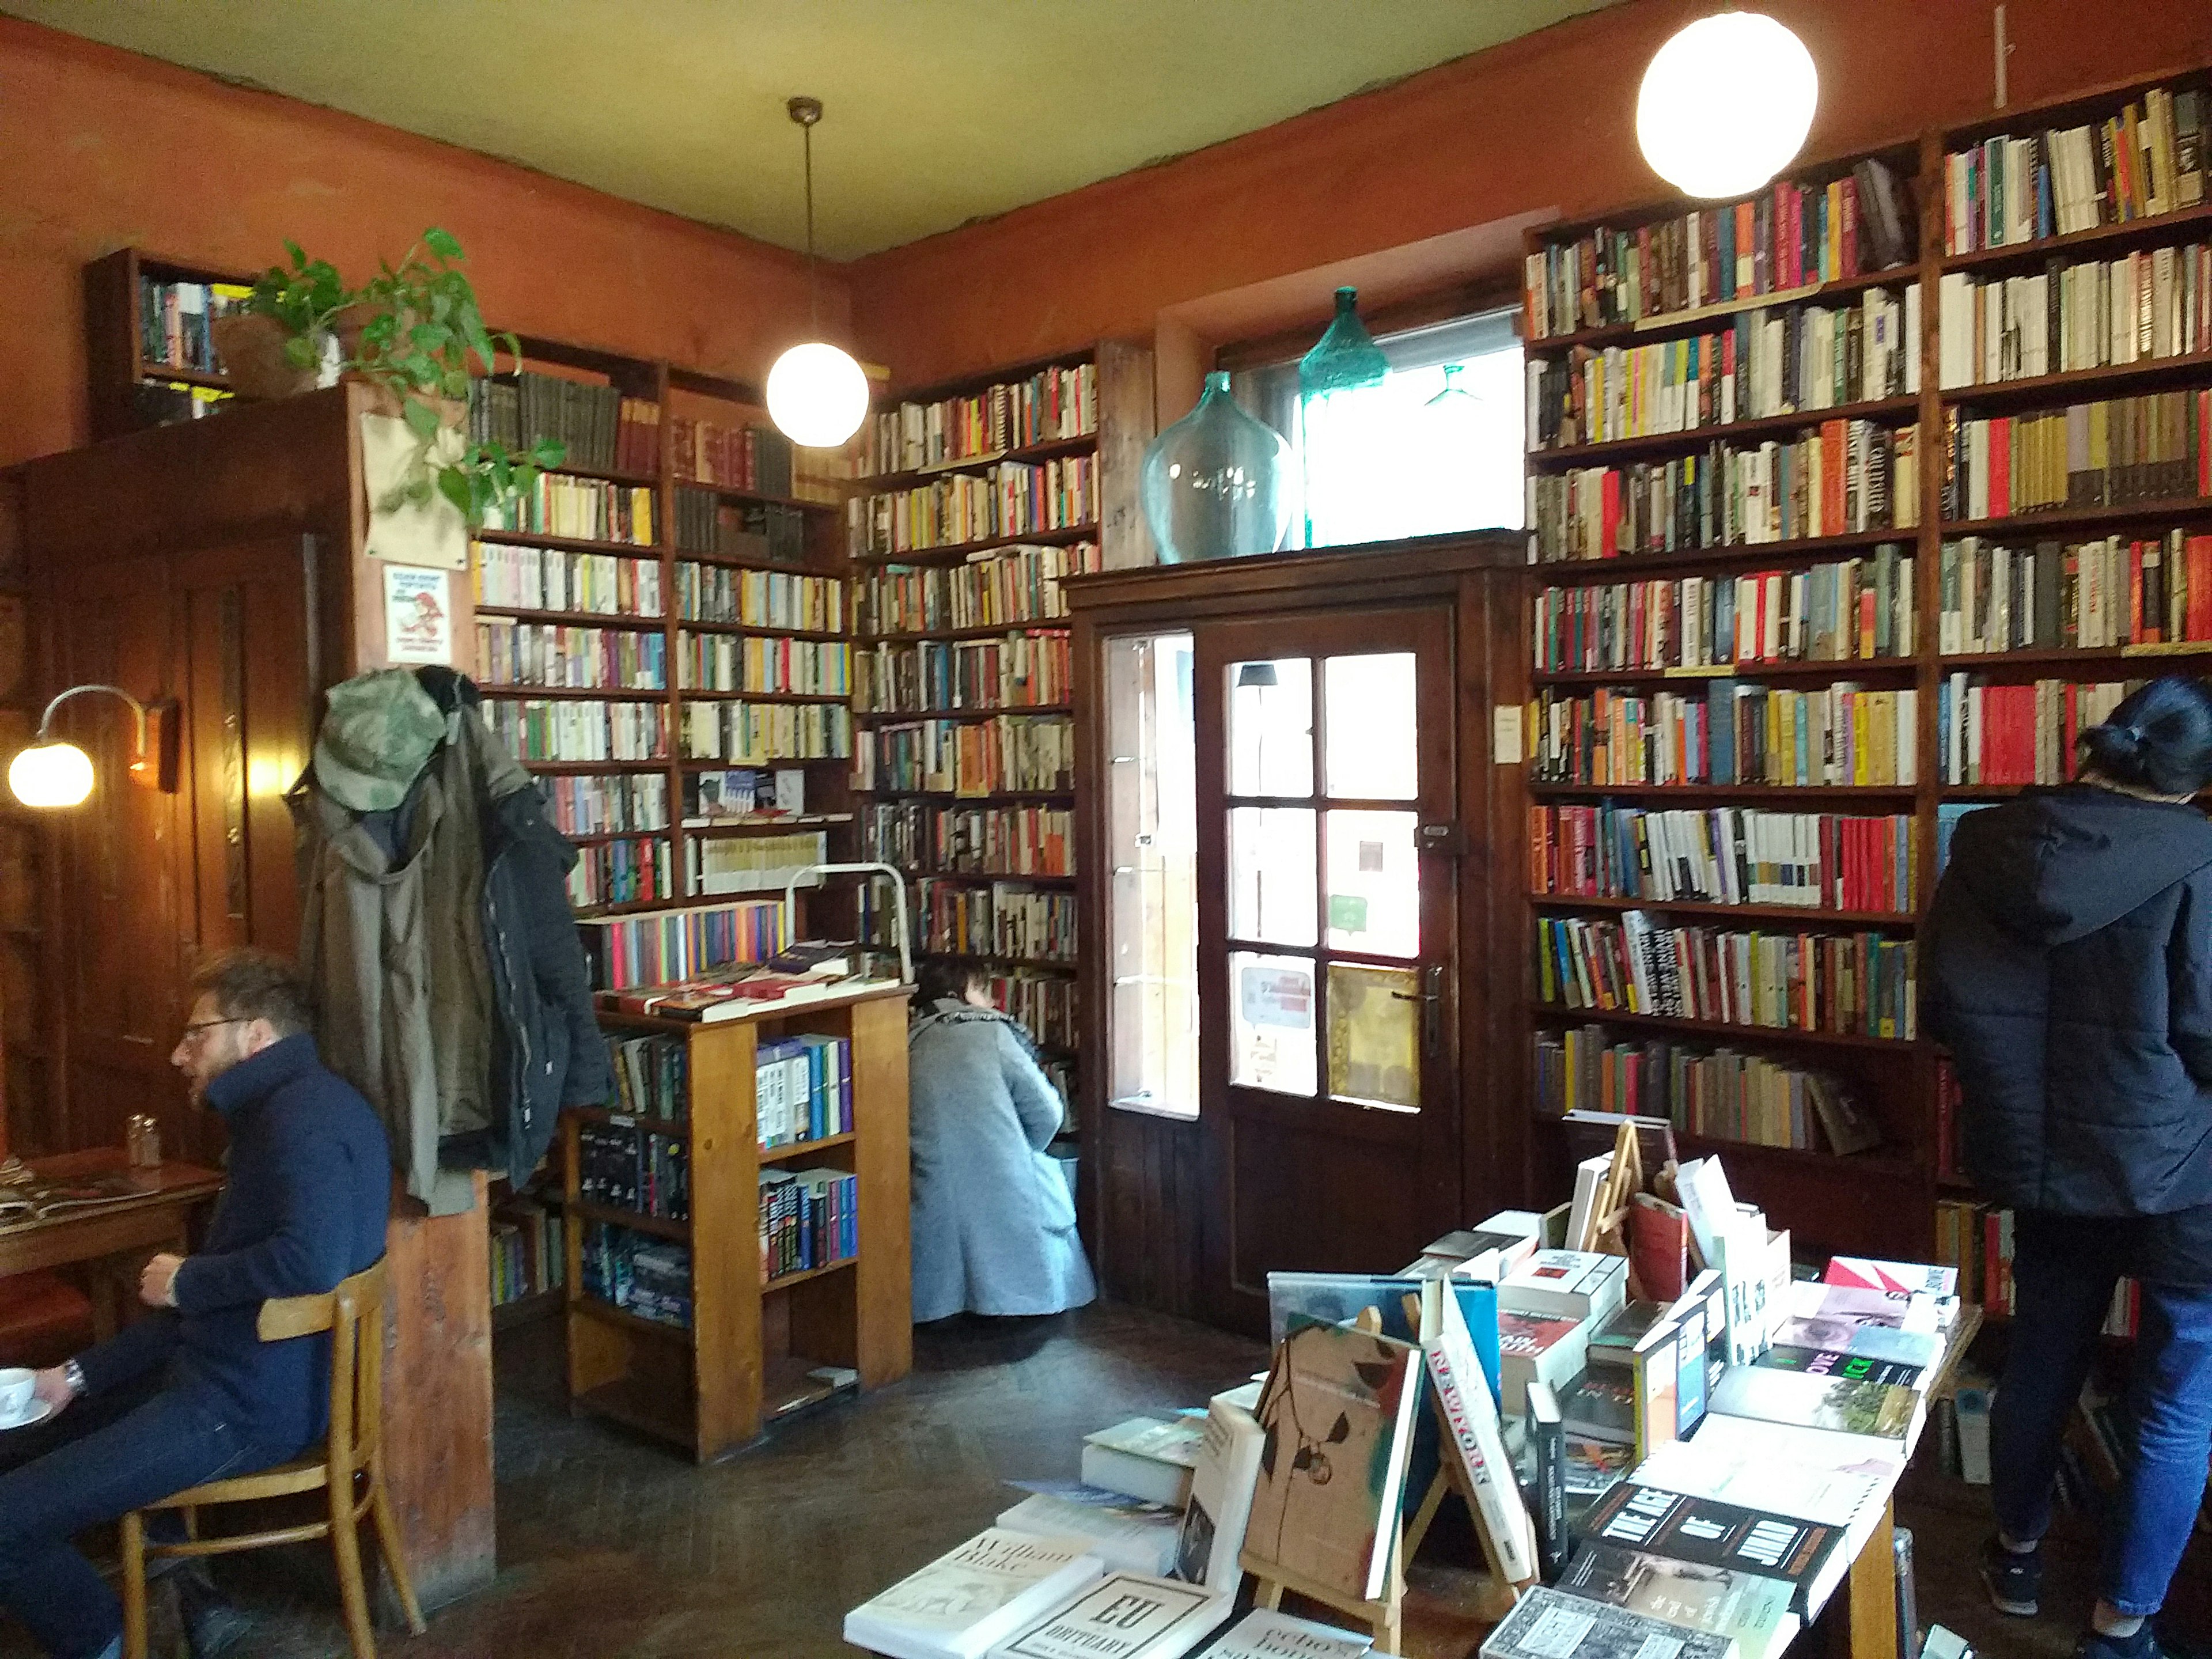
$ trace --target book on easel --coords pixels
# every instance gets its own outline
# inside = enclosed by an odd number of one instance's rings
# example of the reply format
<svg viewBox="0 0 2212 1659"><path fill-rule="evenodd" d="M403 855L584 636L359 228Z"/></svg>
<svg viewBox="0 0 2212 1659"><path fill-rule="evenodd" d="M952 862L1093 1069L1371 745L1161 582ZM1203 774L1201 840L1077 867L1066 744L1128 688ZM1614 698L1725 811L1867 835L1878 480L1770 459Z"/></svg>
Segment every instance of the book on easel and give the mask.
<svg viewBox="0 0 2212 1659"><path fill-rule="evenodd" d="M1537 1572L1537 1542L1504 1447L1496 1408L1482 1377L1473 1343L1455 1304L1448 1302L1441 1329L1423 1348L1462 1490L1467 1498L1486 1553L1498 1578L1517 1586L1534 1579Z"/></svg>

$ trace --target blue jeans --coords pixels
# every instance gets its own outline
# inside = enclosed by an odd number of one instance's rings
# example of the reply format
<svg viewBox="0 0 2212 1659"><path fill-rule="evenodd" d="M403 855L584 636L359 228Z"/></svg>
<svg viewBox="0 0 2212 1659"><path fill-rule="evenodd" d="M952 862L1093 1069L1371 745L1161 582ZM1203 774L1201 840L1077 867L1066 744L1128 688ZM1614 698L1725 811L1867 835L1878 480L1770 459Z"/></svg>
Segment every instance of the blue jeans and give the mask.
<svg viewBox="0 0 2212 1659"><path fill-rule="evenodd" d="M1992 1499L1999 1528L2015 1540L2039 1540L2049 1528L2062 1440L2090 1370L2117 1282L2129 1266L2097 1220L2020 1213L2016 1228L2014 1272L2017 1296L2009 1357L1991 1409ZM2104 1529L2103 1597L2124 1614L2148 1616L2159 1611L2190 1536L2212 1455L2212 1287L2141 1283L2141 1309L2129 1403L2136 1437L2136 1456Z"/></svg>
<svg viewBox="0 0 2212 1659"><path fill-rule="evenodd" d="M116 1594L70 1540L78 1533L203 1481L250 1472L282 1460L261 1454L225 1421L222 1407L198 1395L162 1389L158 1375L140 1384L72 1403L46 1425L0 1435L0 1607L14 1613L55 1659L94 1659L121 1632L121 1610Z"/></svg>

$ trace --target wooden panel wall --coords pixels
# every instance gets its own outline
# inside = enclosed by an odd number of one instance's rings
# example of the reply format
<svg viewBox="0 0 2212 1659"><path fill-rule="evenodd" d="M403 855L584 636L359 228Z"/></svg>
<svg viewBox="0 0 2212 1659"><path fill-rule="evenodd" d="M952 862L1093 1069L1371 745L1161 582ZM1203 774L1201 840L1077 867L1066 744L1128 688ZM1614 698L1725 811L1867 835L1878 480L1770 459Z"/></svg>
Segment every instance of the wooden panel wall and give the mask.
<svg viewBox="0 0 2212 1659"><path fill-rule="evenodd" d="M1205 1317L1200 1281L1205 1214L1202 1139L1197 1121L1109 1109L1093 1132L1091 1155L1101 1160L1099 1212L1093 1230L1092 1248L1103 1292L1115 1299L1188 1319Z"/></svg>

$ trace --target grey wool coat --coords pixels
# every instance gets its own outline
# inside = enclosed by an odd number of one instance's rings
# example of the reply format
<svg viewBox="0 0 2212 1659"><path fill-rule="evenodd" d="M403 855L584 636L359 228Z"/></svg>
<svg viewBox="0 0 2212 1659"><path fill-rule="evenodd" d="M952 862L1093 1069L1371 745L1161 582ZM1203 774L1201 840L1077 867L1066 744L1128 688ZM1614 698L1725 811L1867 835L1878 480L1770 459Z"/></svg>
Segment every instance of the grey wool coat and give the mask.
<svg viewBox="0 0 2212 1659"><path fill-rule="evenodd" d="M1043 1316L1086 1304L1096 1297L1095 1283L1076 1231L1074 1208L1059 1166L1044 1151L1062 1122L1060 1097L1033 1060L1014 1023L1006 1016L948 998L917 1012L909 1032L911 1111L913 1320L924 1323L964 1311L992 1316Z"/></svg>

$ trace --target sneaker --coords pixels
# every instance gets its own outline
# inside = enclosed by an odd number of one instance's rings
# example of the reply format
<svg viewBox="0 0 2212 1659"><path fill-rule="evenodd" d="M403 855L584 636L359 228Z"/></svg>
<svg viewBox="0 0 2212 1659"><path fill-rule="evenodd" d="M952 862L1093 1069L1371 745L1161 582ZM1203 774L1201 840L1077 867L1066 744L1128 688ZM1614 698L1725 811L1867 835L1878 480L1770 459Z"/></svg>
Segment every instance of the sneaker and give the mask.
<svg viewBox="0 0 2212 1659"><path fill-rule="evenodd" d="M2167 1659L2166 1650L2159 1644L2149 1620L2144 1620L2133 1635L2123 1638L2102 1634L2093 1630L2084 1634L2075 1651L2075 1659Z"/></svg>
<svg viewBox="0 0 2212 1659"><path fill-rule="evenodd" d="M1980 1573L1992 1604L2001 1613L2017 1617L2033 1617L2039 1613L2041 1577L2040 1548L2016 1553L2005 1548L2000 1540L1992 1538L1984 1545Z"/></svg>

